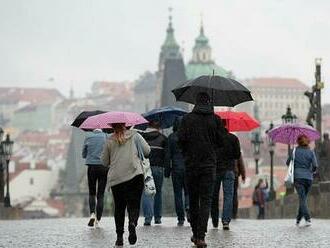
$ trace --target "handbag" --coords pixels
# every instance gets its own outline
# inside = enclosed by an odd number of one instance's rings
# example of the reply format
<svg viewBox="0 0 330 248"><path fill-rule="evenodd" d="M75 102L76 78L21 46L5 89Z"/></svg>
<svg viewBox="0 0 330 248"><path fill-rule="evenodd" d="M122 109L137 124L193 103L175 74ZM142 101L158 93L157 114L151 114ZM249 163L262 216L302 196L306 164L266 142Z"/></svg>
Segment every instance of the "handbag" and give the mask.
<svg viewBox="0 0 330 248"><path fill-rule="evenodd" d="M145 194L149 196L153 196L156 194L156 190L155 183L153 178L152 173L150 166L150 162L149 159L145 158L143 151L142 144L137 140L139 139L135 139L135 144L137 149L138 155L142 169L144 177L144 190Z"/></svg>
<svg viewBox="0 0 330 248"><path fill-rule="evenodd" d="M294 147L292 154L292 159L290 161L288 169L287 174L284 181L287 188L291 188L293 186L294 182L294 167L295 153L296 149Z"/></svg>

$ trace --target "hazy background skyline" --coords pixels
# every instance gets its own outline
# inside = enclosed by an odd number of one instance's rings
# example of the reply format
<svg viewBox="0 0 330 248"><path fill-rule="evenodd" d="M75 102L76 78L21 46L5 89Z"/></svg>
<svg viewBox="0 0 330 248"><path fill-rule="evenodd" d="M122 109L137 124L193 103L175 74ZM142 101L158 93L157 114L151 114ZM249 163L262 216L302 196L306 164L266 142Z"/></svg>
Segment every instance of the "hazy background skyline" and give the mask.
<svg viewBox="0 0 330 248"><path fill-rule="evenodd" d="M114 81L133 81L146 70L156 71L160 46L164 42L168 20L168 7L172 7L173 22L176 40L184 50L185 63L190 60L194 40L198 35L202 13L206 36L210 39L210 44L213 50L213 57L217 64L233 72L239 79L268 76L293 77L298 79L310 86L314 83L314 57L323 57L322 78L326 86L323 92L323 102L330 102L330 90L328 86L330 65L330 20L328 14L330 7L330 1L324 0L313 1L303 0L199 0L163 1L147 0L135 1L123 0L119 1L107 0L28 0L0 0L0 86L56 87L67 97L71 84L78 96L83 96L90 88L93 81L101 80Z"/></svg>

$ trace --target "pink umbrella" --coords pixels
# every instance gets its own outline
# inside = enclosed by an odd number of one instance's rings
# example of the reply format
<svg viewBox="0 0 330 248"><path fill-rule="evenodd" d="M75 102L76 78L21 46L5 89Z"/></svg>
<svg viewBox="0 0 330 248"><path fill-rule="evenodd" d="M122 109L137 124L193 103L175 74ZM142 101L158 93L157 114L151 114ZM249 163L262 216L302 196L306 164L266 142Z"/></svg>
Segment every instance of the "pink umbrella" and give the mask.
<svg viewBox="0 0 330 248"><path fill-rule="evenodd" d="M108 127L112 125L110 124L119 123L125 123L126 126L132 126L140 124L148 123L148 121L139 114L138 113L130 112L109 112L105 113L89 117L79 126L82 129L110 128Z"/></svg>
<svg viewBox="0 0 330 248"><path fill-rule="evenodd" d="M270 138L275 142L287 144L294 144L297 142L297 138L301 135L305 135L312 141L314 141L320 138L320 134L317 130L310 126L305 124L297 123L289 123L287 124L283 124L279 126L274 128L267 133Z"/></svg>

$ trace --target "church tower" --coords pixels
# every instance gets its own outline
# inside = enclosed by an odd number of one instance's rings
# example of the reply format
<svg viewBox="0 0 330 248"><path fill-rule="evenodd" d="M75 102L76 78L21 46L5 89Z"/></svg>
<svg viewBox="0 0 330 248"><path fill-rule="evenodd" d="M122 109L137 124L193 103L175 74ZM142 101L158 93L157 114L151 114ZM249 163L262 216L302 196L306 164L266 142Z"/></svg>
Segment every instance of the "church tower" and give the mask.
<svg viewBox="0 0 330 248"><path fill-rule="evenodd" d="M172 22L172 16L171 11L172 13L172 8L169 8L169 21L168 26L166 32L166 37L164 42L162 46L161 47L161 51L159 57L158 71L163 71L164 69L165 61L168 59L178 59L182 58L181 52L180 51L180 47L176 41L174 34L174 30Z"/></svg>
<svg viewBox="0 0 330 248"><path fill-rule="evenodd" d="M187 79L193 79L202 75L211 75L214 70L215 75L226 77L232 77L231 71L227 71L215 63L212 57L212 50L209 44L209 40L205 34L203 22L201 24L198 37L195 40L195 44L193 48L193 54L191 59L186 66L186 73Z"/></svg>

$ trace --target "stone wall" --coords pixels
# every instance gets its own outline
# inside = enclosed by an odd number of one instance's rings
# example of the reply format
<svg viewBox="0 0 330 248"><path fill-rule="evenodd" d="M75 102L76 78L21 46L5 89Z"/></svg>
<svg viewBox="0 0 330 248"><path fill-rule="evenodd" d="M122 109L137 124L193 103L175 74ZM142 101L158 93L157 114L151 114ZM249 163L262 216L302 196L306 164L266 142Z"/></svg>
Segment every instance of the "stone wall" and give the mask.
<svg viewBox="0 0 330 248"><path fill-rule="evenodd" d="M16 208L6 208L2 206L0 206L0 220L6 220L21 219L22 217L23 213L22 209Z"/></svg>
<svg viewBox="0 0 330 248"><path fill-rule="evenodd" d="M313 185L310 193L308 199L308 203L309 209L311 213L312 218L325 218L330 219L330 181L322 182L318 184ZM297 193L289 195L277 200L266 203L266 218L295 218L297 213L299 203ZM254 219L257 218L257 207L253 207L249 208L239 209L239 218L250 218Z"/></svg>

